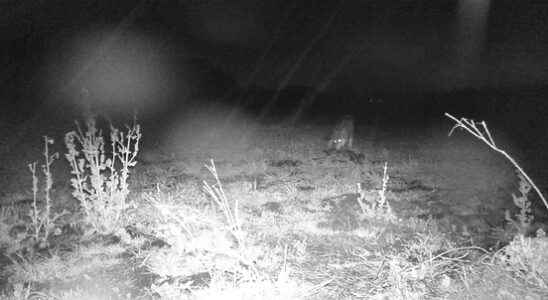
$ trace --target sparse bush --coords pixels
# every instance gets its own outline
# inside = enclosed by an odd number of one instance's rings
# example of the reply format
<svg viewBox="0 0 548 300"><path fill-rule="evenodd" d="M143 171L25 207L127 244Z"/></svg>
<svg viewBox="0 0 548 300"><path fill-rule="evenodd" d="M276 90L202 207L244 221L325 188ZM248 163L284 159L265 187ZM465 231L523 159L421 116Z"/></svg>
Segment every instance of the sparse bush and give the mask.
<svg viewBox="0 0 548 300"><path fill-rule="evenodd" d="M476 294L473 298L478 298L478 292L481 296L482 291L476 291L487 287L489 280L497 281L496 296L511 299L525 298L535 292L545 293L546 288L548 288L548 275L546 250L548 246L548 242L542 229L537 230L537 238L530 238L525 236L533 221L531 206L528 195L533 188L547 209L548 203L544 196L532 180L512 157L496 145L487 126L486 122L476 122L470 119L462 118L458 119L445 112L446 116L456 122L449 135L457 128L463 129L486 144L493 150L504 156L515 167L519 180L519 195L512 194L514 204L520 209L513 219L507 210L504 218L517 229L518 233L509 244L490 256L490 260L483 263L495 278L480 276L474 279L481 283L478 287L470 288L471 283L467 276L460 276L469 294ZM508 282L512 288L507 288ZM492 292L486 291L492 295Z"/></svg>
<svg viewBox="0 0 548 300"><path fill-rule="evenodd" d="M302 299L293 296L300 292L299 286L290 277L290 267L287 262L287 246L284 253L283 265L276 279L269 272L277 272L280 261L276 251L264 245L255 245L251 243L252 236L244 231L238 200L233 200L226 194L213 161L206 167L214 177L214 183L203 182L204 191L220 209L222 216L213 210L205 210L193 207L183 199L158 187L155 192L148 193L145 197L154 208L156 214L152 232L172 246L168 249L160 249L147 256L146 265L151 272L160 276L149 289L164 299L215 299L219 298L242 299ZM174 277L178 280L169 280Z"/></svg>
<svg viewBox="0 0 548 300"><path fill-rule="evenodd" d="M530 227L533 221L534 217L531 210L531 203L528 199L528 194L532 188L529 183L521 173L517 172L519 179L519 195L512 194L513 201L516 206L521 210L516 214L515 219L517 219L517 223L511 216L510 213L507 209L505 213L505 218L508 223L514 225L518 231L521 235L525 235Z"/></svg>
<svg viewBox="0 0 548 300"><path fill-rule="evenodd" d="M511 274L513 278L521 279L528 284L538 288L544 289L548 288L548 240L545 236L545 232L539 231L536 238L531 238L520 235L515 236L513 241L494 255L492 261Z"/></svg>
<svg viewBox="0 0 548 300"><path fill-rule="evenodd" d="M239 203L237 199L234 200L234 204L232 206L225 192L221 183L213 160L211 160L210 165L206 165L207 170L215 177L215 183L212 185L203 180L204 189L208 195L212 198L222 211L228 224L228 229L231 235L235 240L237 248L237 256L241 264L245 265L248 270L246 276L251 279L257 279L258 273L251 258L257 255L252 247L250 247L246 238L247 233L242 228L242 223L239 216Z"/></svg>
<svg viewBox="0 0 548 300"><path fill-rule="evenodd" d="M239 208L237 199L235 199L233 207L232 208L221 184L213 159L211 160L210 165L206 165L206 167L210 173L214 176L215 180L215 184L211 185L205 181L203 181L204 189L208 195L212 198L222 211L224 215L229 226L230 232L237 242L239 247L243 246L244 233L241 228L241 222L239 218L238 212Z"/></svg>
<svg viewBox="0 0 548 300"><path fill-rule="evenodd" d="M369 218L378 218L387 220L391 220L396 219L392 211L391 207L386 198L386 194L389 177L387 170L387 163L385 163L384 168L382 180L382 185L380 190L376 191L379 194L375 195L368 194L361 186L358 182L358 190L359 196L357 199L362 212L362 216Z"/></svg>
<svg viewBox="0 0 548 300"><path fill-rule="evenodd" d="M54 141L46 136L44 136L44 164L41 165L44 178L43 195L43 205L38 205L39 183L38 176L36 173L36 162L32 163L28 165L29 169L32 174L32 187L33 197L32 206L28 214L32 222L27 228L27 232L32 238L34 243L38 244L41 249L47 247L49 235L52 233L60 234L60 229L56 226L55 221L64 215L68 213L65 209L60 213L52 213L51 209L52 203L50 193L53 182L51 172L51 164L59 157L58 152L50 155L49 150L49 145L53 144Z"/></svg>
<svg viewBox="0 0 548 300"><path fill-rule="evenodd" d="M127 207L132 204L126 201L129 193L128 185L129 169L137 164L136 159L139 149L139 143L141 136L140 126L135 123L124 132L110 125L110 149L105 149L107 145L101 131L97 129L95 116L88 116L84 130L76 122L77 130L66 133L65 142L68 152L65 156L71 167L73 195L80 203L84 211L86 223L90 225L92 230L102 234L113 233L120 228Z"/></svg>

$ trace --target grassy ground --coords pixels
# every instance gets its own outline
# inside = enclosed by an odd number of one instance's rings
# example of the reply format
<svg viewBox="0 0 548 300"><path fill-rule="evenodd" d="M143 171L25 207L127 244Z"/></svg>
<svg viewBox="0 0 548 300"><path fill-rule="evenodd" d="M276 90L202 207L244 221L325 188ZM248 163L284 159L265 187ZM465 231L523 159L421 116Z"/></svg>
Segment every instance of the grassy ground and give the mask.
<svg viewBox="0 0 548 300"><path fill-rule="evenodd" d="M313 122L291 126L280 122L270 123L258 122L241 114L226 118L231 112L220 108L191 113L162 127L143 126L143 143L136 166L130 172L128 203L119 226L103 234L94 234L89 229L81 205L71 194L70 171L63 157L52 166L54 182L51 192L52 212L71 211L57 220L46 247L41 247L28 238L30 218L25 214L32 208L31 177L25 164L40 157L40 140L19 141L18 148L30 150L15 154L3 168L2 221L2 282L4 297L8 299L26 299L32 296L47 299L433 299L543 299L548 297L547 238L514 237L516 230L505 221L505 210L517 213L510 194L518 194L519 180L511 165L463 132L447 138L450 122L427 132L420 130L383 129L363 120L358 122L356 144L352 151L325 152L326 139L333 124L329 122ZM60 138L52 149L64 152ZM377 205L382 194L388 206Z"/></svg>

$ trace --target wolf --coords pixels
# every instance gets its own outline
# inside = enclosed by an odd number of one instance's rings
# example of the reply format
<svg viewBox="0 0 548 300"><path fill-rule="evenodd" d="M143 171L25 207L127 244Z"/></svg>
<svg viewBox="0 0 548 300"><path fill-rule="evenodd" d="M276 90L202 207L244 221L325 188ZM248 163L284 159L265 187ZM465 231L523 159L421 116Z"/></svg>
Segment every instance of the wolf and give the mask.
<svg viewBox="0 0 548 300"><path fill-rule="evenodd" d="M354 120L353 116L349 115L345 115L337 124L333 130L328 142L328 150L351 150L353 144L354 136Z"/></svg>

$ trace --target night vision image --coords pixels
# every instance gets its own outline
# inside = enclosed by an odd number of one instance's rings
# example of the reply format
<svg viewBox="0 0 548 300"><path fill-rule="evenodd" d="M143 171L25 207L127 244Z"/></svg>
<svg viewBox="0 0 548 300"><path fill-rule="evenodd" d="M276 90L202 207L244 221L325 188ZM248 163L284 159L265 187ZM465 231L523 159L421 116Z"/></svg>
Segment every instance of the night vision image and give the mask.
<svg viewBox="0 0 548 300"><path fill-rule="evenodd" d="M0 6L0 299L22 300L169 299L301 300L346 299L548 299L548 123L548 2L525 0L300 0L171 0L112 1L96 0L2 0Z"/></svg>

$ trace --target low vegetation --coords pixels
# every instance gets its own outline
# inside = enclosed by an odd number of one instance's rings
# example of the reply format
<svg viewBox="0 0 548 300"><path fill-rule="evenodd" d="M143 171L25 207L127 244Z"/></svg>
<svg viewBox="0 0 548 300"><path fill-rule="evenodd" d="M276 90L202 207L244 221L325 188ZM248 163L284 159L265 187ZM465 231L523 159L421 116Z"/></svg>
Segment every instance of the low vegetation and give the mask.
<svg viewBox="0 0 548 300"><path fill-rule="evenodd" d="M519 188L512 196L515 209L500 217L500 225L483 232L468 219L433 213L427 199L443 201L440 186L428 178L408 178L422 164L436 164L411 157L394 158L385 147L375 152L364 142L353 149L324 154L320 137L302 141L298 137L314 136L304 129L275 126L260 128L265 136L255 138L253 146L227 156L203 161L207 147L173 156L167 161L139 165L141 129L136 122L122 131L110 125L105 136L92 116L65 137L66 160L70 166L71 182L54 184L50 167L59 156L49 152L53 139L44 137L44 161L38 169L36 163L30 163L32 199L3 206L0 216L1 246L7 259L3 271L2 299L494 299L543 299L548 297L548 241L542 228L535 228L530 198L532 188L546 205L543 195L526 173L508 154L497 147L486 124L449 116L458 128L464 129L510 160L517 169ZM66 197L53 192L55 186L60 186Z"/></svg>

